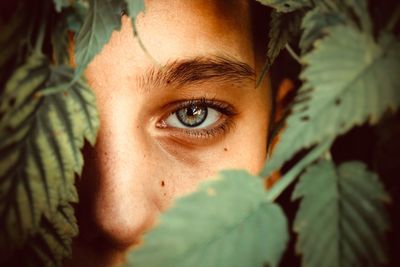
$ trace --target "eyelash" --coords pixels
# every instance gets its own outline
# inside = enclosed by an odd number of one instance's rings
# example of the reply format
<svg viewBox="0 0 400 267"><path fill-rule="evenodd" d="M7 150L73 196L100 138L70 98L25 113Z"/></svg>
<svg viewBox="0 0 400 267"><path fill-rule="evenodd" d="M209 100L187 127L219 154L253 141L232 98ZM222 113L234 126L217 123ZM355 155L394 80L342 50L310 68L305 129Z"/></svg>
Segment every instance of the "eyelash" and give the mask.
<svg viewBox="0 0 400 267"><path fill-rule="evenodd" d="M183 101L178 101L169 105L173 106L172 112L168 112L168 116L175 113L181 109L186 108L192 105L200 106L214 109L221 113L224 118L217 126L207 129L188 129L172 128L184 133L192 138L203 139L208 139L227 134L231 129L234 125L233 117L239 113L235 110L232 106L225 102L213 99L207 99L203 97L199 99L194 99ZM160 128L167 128L163 118L160 125L157 126Z"/></svg>

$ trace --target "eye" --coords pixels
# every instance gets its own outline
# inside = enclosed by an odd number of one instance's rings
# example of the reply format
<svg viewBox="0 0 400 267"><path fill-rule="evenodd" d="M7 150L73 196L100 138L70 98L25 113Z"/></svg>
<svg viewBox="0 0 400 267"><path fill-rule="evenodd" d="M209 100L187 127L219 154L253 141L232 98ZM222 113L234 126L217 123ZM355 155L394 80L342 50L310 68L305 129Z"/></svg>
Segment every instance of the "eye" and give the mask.
<svg viewBox="0 0 400 267"><path fill-rule="evenodd" d="M198 142L208 140L218 140L218 138L226 135L235 125L235 116L239 114L234 107L226 102L218 100L202 98L200 99L186 100L173 102L165 108L170 111L156 124L156 128L163 129L176 140L183 140L189 142Z"/></svg>
<svg viewBox="0 0 400 267"><path fill-rule="evenodd" d="M208 105L194 104L190 104L177 110L170 115L166 118L165 122L167 126L176 128L193 129L202 129L206 128L211 125L215 124L221 117L222 113L213 108L206 106Z"/></svg>

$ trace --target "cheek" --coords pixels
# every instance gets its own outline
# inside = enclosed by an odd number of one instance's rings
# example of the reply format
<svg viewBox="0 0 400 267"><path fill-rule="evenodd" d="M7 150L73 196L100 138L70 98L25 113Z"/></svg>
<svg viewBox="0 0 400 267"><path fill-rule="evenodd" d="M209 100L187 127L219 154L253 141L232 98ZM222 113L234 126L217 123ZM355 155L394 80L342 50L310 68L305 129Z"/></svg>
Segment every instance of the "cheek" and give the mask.
<svg viewBox="0 0 400 267"><path fill-rule="evenodd" d="M169 168L164 170L163 175L160 174L159 179L151 185L154 189L152 196L153 200L162 211L168 208L174 199L194 191L201 182L211 179L219 171L226 169L244 169L255 175L260 171L265 161L267 148L267 123L268 119L267 112L263 115L256 118L239 121L232 133L226 137L223 141L208 148L193 150L174 147L177 158Z"/></svg>

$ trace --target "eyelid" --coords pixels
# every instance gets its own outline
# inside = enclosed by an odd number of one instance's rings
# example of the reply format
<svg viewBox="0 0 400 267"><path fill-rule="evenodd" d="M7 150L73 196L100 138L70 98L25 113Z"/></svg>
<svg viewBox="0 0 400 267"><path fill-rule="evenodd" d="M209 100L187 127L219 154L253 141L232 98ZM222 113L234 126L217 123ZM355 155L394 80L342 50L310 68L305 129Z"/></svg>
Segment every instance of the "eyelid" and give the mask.
<svg viewBox="0 0 400 267"><path fill-rule="evenodd" d="M214 99L206 99L204 96L203 98L186 100L176 101L167 105L165 108L169 110L170 110L168 114L162 118L164 118L164 119L169 115L174 113L183 108L187 107L191 105L195 105L207 107L212 108L220 112L225 115L229 116L233 116L237 114L239 114L238 113L233 106L224 101L217 100L213 98Z"/></svg>

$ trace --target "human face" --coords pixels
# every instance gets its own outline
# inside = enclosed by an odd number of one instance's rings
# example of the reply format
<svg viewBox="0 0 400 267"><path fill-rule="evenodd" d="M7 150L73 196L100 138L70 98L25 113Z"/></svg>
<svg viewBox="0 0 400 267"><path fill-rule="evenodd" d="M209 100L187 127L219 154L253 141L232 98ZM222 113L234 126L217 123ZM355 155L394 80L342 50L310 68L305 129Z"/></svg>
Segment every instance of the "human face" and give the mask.
<svg viewBox="0 0 400 267"><path fill-rule="evenodd" d="M70 266L111 266L120 262L125 252L139 241L142 234L153 225L158 215L170 206L174 199L195 190L198 184L223 169L242 168L257 174L266 156L266 145L270 108L270 97L267 79L260 87L255 88L255 74L261 68L254 51L248 1L230 1L180 0L158 1L146 1L146 12L138 17L137 26L140 37L151 57L145 53L134 36L130 19L123 16L121 30L113 33L109 42L90 64L85 73L89 83L97 98L101 124L96 145L85 150L85 167L82 178L78 182L80 201L77 211L80 233L73 246L73 258L65 263Z"/></svg>

